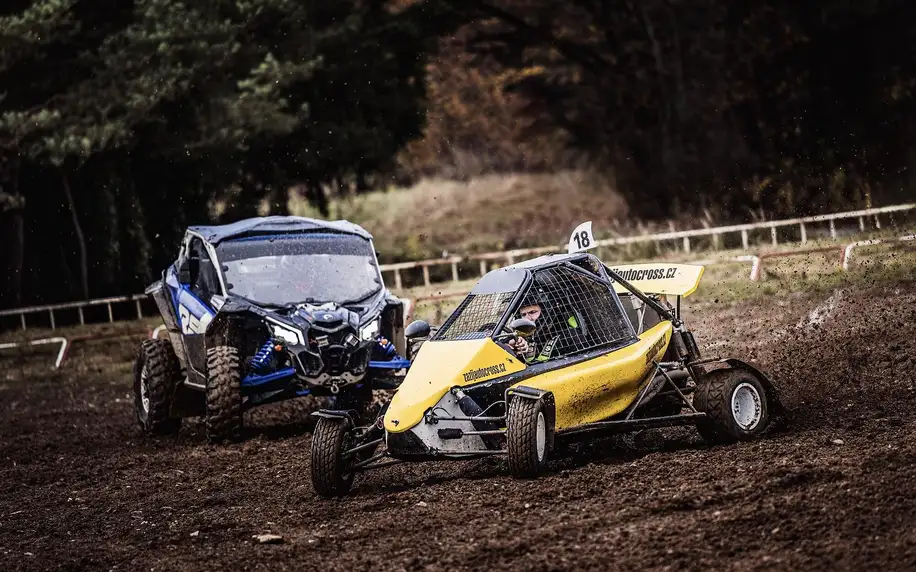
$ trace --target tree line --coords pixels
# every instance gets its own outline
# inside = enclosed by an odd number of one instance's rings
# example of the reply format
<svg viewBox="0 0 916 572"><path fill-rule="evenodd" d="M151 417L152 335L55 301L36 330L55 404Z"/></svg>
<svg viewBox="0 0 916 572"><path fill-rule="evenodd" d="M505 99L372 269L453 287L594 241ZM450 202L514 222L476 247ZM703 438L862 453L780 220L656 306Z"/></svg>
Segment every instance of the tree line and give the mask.
<svg viewBox="0 0 916 572"><path fill-rule="evenodd" d="M416 5L394 10L385 2L369 0L300 1L294 0L9 0L0 7L0 209L4 214L0 276L0 306L138 291L173 257L183 226L212 220L215 201L225 205L224 221L254 215L261 200L267 198L275 212L284 212L289 186L300 185L311 202L323 208L328 199L325 188L369 188L378 174L392 171L396 152L423 130L426 57L454 19L447 18L448 7Z"/></svg>
<svg viewBox="0 0 916 572"><path fill-rule="evenodd" d="M539 170L585 165L607 170L639 216L680 217L707 208L718 218L774 217L910 199L916 195L913 184L916 69L916 4L907 0L849 0L724 2L717 0L468 0L462 5L477 12L473 20L442 41L442 51L432 63L433 77L450 89L433 92L427 138L410 143L410 165L427 173L465 174L521 168ZM480 101L487 101L493 111L482 115Z"/></svg>
<svg viewBox="0 0 916 572"><path fill-rule="evenodd" d="M916 26L916 4L903 0L854 0L727 2L712 0L311 0L8 0L0 6L0 307L139 291L170 261L185 225L253 216L265 199L272 213L285 213L287 192L295 186L324 213L334 193L368 191L430 175L464 178L478 173L553 169L584 165L607 172L641 217L674 217L710 209L729 219L811 212L911 197L916 49L909 42Z"/></svg>

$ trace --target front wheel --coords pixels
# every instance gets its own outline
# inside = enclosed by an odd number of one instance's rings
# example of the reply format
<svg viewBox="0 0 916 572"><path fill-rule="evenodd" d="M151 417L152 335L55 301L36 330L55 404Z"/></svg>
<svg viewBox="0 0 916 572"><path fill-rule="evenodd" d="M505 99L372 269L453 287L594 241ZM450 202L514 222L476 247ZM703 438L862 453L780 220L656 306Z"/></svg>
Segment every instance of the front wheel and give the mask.
<svg viewBox="0 0 916 572"><path fill-rule="evenodd" d="M321 417L318 422L312 437L311 452L311 477L314 489L322 497L330 498L342 496L348 493L352 487L354 477L354 473L352 469L353 457L345 460L342 455L348 448L350 441L348 424L345 419L332 419Z"/></svg>
<svg viewBox="0 0 916 572"><path fill-rule="evenodd" d="M761 435L769 424L769 414L765 389L757 378L748 372L738 369L723 369L710 372L702 376L697 386L693 404L698 411L706 413L707 417L697 423L697 428L704 440L711 444L723 444L751 440Z"/></svg>
<svg viewBox="0 0 916 572"><path fill-rule="evenodd" d="M547 423L546 413L544 404L539 400L517 397L510 402L507 418L507 443L510 474L517 478L533 478L539 476L546 466L548 454L548 446L551 440L550 429Z"/></svg>
<svg viewBox="0 0 916 572"><path fill-rule="evenodd" d="M213 444L227 440L236 440L240 437L242 426L241 365L237 348L229 346L218 346L207 350L207 361L208 375L206 389L206 417L205 421L207 440Z"/></svg>

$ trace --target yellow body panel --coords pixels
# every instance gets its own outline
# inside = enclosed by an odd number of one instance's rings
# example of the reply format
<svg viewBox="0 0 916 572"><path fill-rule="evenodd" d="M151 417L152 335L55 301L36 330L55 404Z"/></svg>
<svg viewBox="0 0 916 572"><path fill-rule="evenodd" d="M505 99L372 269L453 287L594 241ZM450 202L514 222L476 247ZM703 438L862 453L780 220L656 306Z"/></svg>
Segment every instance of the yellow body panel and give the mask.
<svg viewBox="0 0 916 572"><path fill-rule="evenodd" d="M451 387L471 385L520 371L526 368L524 362L506 351L489 338L473 340L451 341L429 341L425 342L390 403L384 418L385 429L392 433L406 431L421 420L425 411L436 404Z"/></svg>
<svg viewBox="0 0 916 572"><path fill-rule="evenodd" d="M557 430L605 419L621 412L634 401L640 389L649 378L652 361L661 359L670 342L673 329L670 322L662 322L639 336L639 341L629 346L583 362L549 371L523 380L516 384L552 392L555 400ZM384 428L391 433L405 432L421 421L425 412L439 401L451 387L472 385L524 370L525 363L504 350L490 338L477 340L426 342L389 405L384 418Z"/></svg>
<svg viewBox="0 0 916 572"><path fill-rule="evenodd" d="M666 263L653 263L649 264L641 264L608 266L634 287L647 294L655 294L681 296L687 296L696 291L704 271L704 267L697 265ZM614 287L617 294L624 294L630 291L615 281Z"/></svg>
<svg viewBox="0 0 916 572"><path fill-rule="evenodd" d="M609 418L622 412L635 400L640 389L653 372L651 364L653 360L660 360L668 346L673 330L671 322L663 322L641 334L639 342L611 353L570 366L547 372L519 383L525 386L552 392L555 401L556 421L555 430L561 430Z"/></svg>

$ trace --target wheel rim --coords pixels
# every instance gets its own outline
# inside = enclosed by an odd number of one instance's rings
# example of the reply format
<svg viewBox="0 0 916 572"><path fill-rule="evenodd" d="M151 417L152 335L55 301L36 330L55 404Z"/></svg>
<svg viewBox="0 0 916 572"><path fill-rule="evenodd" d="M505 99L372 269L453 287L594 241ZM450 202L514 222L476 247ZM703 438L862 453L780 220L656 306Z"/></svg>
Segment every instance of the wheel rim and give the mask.
<svg viewBox="0 0 916 572"><path fill-rule="evenodd" d="M536 445L538 461L543 461L546 448L546 424L543 412L539 412L537 417L536 436Z"/></svg>
<svg viewBox="0 0 916 572"><path fill-rule="evenodd" d="M150 404L148 380L148 367L145 362L140 373L140 389L141 405L144 412L149 412Z"/></svg>
<svg viewBox="0 0 916 572"><path fill-rule="evenodd" d="M754 429L760 422L762 415L762 402L761 397L756 387L749 383L744 382L737 386L732 395L731 403L731 407L734 420L741 429L748 431Z"/></svg>

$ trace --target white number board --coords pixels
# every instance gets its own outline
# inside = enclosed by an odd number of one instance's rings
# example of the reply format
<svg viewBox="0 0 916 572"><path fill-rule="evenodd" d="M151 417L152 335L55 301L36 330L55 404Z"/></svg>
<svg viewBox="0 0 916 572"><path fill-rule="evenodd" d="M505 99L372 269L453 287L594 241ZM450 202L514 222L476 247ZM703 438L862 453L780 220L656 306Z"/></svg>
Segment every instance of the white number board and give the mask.
<svg viewBox="0 0 916 572"><path fill-rule="evenodd" d="M570 237L568 245L568 253L582 252L590 249L596 247L596 242L592 232L592 222L588 221L581 224L574 230Z"/></svg>

